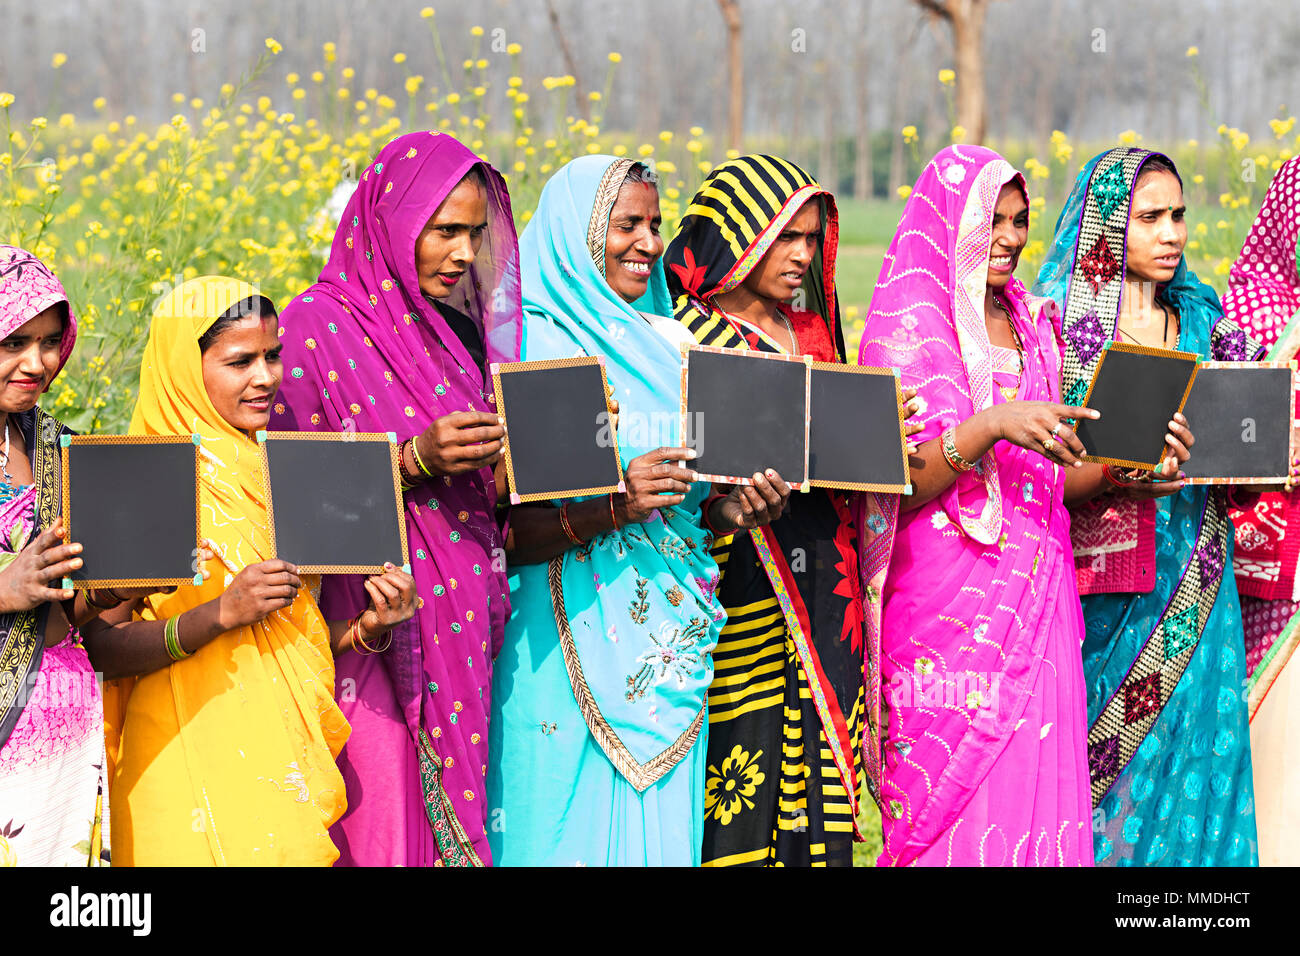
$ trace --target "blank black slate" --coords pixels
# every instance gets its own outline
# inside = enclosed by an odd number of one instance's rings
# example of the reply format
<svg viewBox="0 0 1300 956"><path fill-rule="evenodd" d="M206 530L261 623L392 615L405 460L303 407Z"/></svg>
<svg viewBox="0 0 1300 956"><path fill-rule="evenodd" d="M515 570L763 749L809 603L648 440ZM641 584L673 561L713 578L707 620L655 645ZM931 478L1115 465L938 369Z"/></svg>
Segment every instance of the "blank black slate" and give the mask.
<svg viewBox="0 0 1300 956"><path fill-rule="evenodd" d="M71 443L67 448L66 522L70 541L82 544L83 566L69 577L76 582L130 581L142 584L191 582L198 538L196 495L196 448L187 437L182 443Z"/></svg>
<svg viewBox="0 0 1300 956"><path fill-rule="evenodd" d="M1182 469L1188 476L1210 478L1274 478L1284 482L1289 470L1294 395L1291 369L1255 366L1242 368L1201 367L1183 412L1195 438L1190 457Z"/></svg>
<svg viewBox="0 0 1300 956"><path fill-rule="evenodd" d="M1158 466L1164 449L1168 423L1180 408L1196 369L1196 357L1183 358L1135 352L1111 345L1099 363L1086 406L1102 413L1100 420L1080 419L1077 434L1087 453L1085 460L1152 469Z"/></svg>
<svg viewBox="0 0 1300 956"><path fill-rule="evenodd" d="M406 563L394 489L392 451L388 441L348 441L336 439L277 439L274 432L266 434L265 445L268 475L273 508L276 557L308 570L369 568L378 571L386 561L400 566Z"/></svg>
<svg viewBox="0 0 1300 956"><path fill-rule="evenodd" d="M800 483L806 480L808 368L803 362L771 358L740 351L713 352L693 349L687 353L686 440L700 455L687 465L702 474L722 481L740 479L751 481L754 473L773 468L785 481Z"/></svg>
<svg viewBox="0 0 1300 956"><path fill-rule="evenodd" d="M846 487L859 485L890 486L899 490L907 483L900 423L897 381L894 375L853 371L848 366L833 370L814 365L811 373L809 443L809 480L824 485Z"/></svg>
<svg viewBox="0 0 1300 956"><path fill-rule="evenodd" d="M499 385L498 409L505 415L512 492L525 501L590 495L617 488L622 480L614 433L610 425L604 379L600 365L593 361L586 364L512 369L502 365L496 375Z"/></svg>

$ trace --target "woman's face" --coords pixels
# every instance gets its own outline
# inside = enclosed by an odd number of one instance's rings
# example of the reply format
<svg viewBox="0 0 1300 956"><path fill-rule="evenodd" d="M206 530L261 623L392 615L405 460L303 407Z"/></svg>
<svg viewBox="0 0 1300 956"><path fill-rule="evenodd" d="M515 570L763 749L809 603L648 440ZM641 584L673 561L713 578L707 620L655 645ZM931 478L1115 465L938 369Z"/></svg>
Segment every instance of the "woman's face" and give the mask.
<svg viewBox="0 0 1300 956"><path fill-rule="evenodd" d="M58 370L64 325L62 307L56 304L39 313L0 342L0 411L7 413L22 413L35 406L41 393L47 389Z"/></svg>
<svg viewBox="0 0 1300 956"><path fill-rule="evenodd" d="M241 318L221 331L202 357L203 380L211 403L225 421L238 430L248 433L267 428L271 407L283 377L277 318L252 314Z"/></svg>
<svg viewBox="0 0 1300 956"><path fill-rule="evenodd" d="M1005 288L1014 273L1021 251L1026 244L1029 227L1029 209L1018 183L1006 183L1000 191L992 222L992 233L988 264L987 285L995 289Z"/></svg>
<svg viewBox="0 0 1300 956"><path fill-rule="evenodd" d="M664 243L660 235L661 217L658 190L653 184L624 182L611 210L605 245L605 276L610 287L627 302L634 302L646 293L653 265L663 255Z"/></svg>
<svg viewBox="0 0 1300 956"><path fill-rule="evenodd" d="M1132 198L1127 236L1126 278L1164 284L1171 281L1178 267L1187 239L1184 204L1181 186L1174 175L1162 170L1140 175Z"/></svg>
<svg viewBox="0 0 1300 956"><path fill-rule="evenodd" d="M819 201L809 201L796 214L777 237L759 262L743 280L743 286L752 294L760 298L782 302L789 302L801 286L805 275L822 242L821 206Z"/></svg>
<svg viewBox="0 0 1300 956"><path fill-rule="evenodd" d="M466 175L446 197L420 232L415 244L415 263L420 290L424 295L435 299L448 297L474 261L487 227L487 193L474 175Z"/></svg>

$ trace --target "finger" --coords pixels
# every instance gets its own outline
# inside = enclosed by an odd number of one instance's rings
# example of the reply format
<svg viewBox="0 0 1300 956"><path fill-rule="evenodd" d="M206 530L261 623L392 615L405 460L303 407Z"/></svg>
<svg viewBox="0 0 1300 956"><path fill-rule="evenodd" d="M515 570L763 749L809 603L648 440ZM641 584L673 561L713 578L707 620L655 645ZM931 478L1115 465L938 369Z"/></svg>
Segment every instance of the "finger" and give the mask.
<svg viewBox="0 0 1300 956"><path fill-rule="evenodd" d="M402 604L402 596L399 589L389 582L382 576L377 576L370 579L375 585L378 590L383 594L390 605L396 606Z"/></svg>
<svg viewBox="0 0 1300 956"><path fill-rule="evenodd" d="M1063 419L1067 418L1074 419L1099 419L1101 416L1099 411L1089 408L1054 404L1049 406L1052 414L1058 418Z"/></svg>
<svg viewBox="0 0 1300 956"><path fill-rule="evenodd" d="M918 389L914 387L904 387L902 390L902 398L905 403L916 397L918 393Z"/></svg>
<svg viewBox="0 0 1300 956"><path fill-rule="evenodd" d="M47 582L58 580L69 576L83 566L83 561L79 557L44 566L40 571L41 578Z"/></svg>
<svg viewBox="0 0 1300 956"><path fill-rule="evenodd" d="M615 398L610 398L608 401L610 413L615 416L619 414L620 410L619 402Z"/></svg>
<svg viewBox="0 0 1300 956"><path fill-rule="evenodd" d="M298 575L288 572L281 572L267 578L266 583L276 585L287 585L297 589L302 587L302 581Z"/></svg>
<svg viewBox="0 0 1300 956"><path fill-rule="evenodd" d="M756 472L753 477L754 483L753 488L758 492L762 499L762 505L765 510L776 510L780 508L782 502L782 498L765 475Z"/></svg>
<svg viewBox="0 0 1300 956"><path fill-rule="evenodd" d="M454 434L455 442L460 445L467 445L504 439L506 433L504 428L498 425L480 426L461 429Z"/></svg>
<svg viewBox="0 0 1300 956"><path fill-rule="evenodd" d="M667 463L660 463L650 470L651 477L655 479L669 478L688 483L698 480L698 476L695 471L680 466Z"/></svg>
<svg viewBox="0 0 1300 956"><path fill-rule="evenodd" d="M386 596L375 585L372 579L366 579L363 584L370 597L372 607L382 623L383 620L383 612L387 610L388 606L388 602Z"/></svg>
<svg viewBox="0 0 1300 956"><path fill-rule="evenodd" d="M280 600L287 599L291 602L297 595L297 589L289 585L276 585L264 587L258 591L259 598L263 600Z"/></svg>
<svg viewBox="0 0 1300 956"><path fill-rule="evenodd" d="M1194 443L1194 436L1190 429L1174 420L1169 423L1170 432L1178 438L1182 442L1185 447L1190 449Z"/></svg>
<svg viewBox="0 0 1300 956"><path fill-rule="evenodd" d="M61 521L56 521L55 525L43 531L32 540L24 550L32 551L37 553L49 550L61 541L62 534L61 527Z"/></svg>
<svg viewBox="0 0 1300 956"><path fill-rule="evenodd" d="M766 469L764 474L774 489L783 501L791 494L792 490L790 486L782 479L778 472L773 469Z"/></svg>
<svg viewBox="0 0 1300 956"><path fill-rule="evenodd" d="M478 411L457 411L441 417L435 421L434 425L445 425L458 430L478 426L502 426L501 416L494 412Z"/></svg>
<svg viewBox="0 0 1300 956"><path fill-rule="evenodd" d="M42 603L48 603L68 601L73 599L77 593L75 589L67 588L55 588L41 587L36 590L36 597Z"/></svg>
<svg viewBox="0 0 1300 956"><path fill-rule="evenodd" d="M674 479L664 478L666 479L658 479L645 483L643 487L645 495L680 494L684 495L691 490L689 482L684 482ZM660 503L655 501L655 507ZM643 488L638 488L639 492Z"/></svg>
<svg viewBox="0 0 1300 956"><path fill-rule="evenodd" d="M905 436L909 437L919 433L925 429L925 425L921 423L910 423L905 426Z"/></svg>
<svg viewBox="0 0 1300 956"><path fill-rule="evenodd" d="M1168 446L1180 463L1185 462L1190 458L1190 453L1187 447L1172 434L1167 434L1165 439Z"/></svg>
<svg viewBox="0 0 1300 956"><path fill-rule="evenodd" d="M503 448L503 440L495 440L490 442L477 444L463 444L444 447L443 455L446 460L453 463L471 462L477 460L485 459L495 454Z"/></svg>
<svg viewBox="0 0 1300 956"><path fill-rule="evenodd" d="M684 461L691 460L697 457L697 452L693 449L682 447L660 447L638 458L646 465L656 465L665 461Z"/></svg>
<svg viewBox="0 0 1300 956"><path fill-rule="evenodd" d="M52 547L40 554L38 561L38 568L46 568L53 564L66 561L82 552L82 546L77 543L66 545L60 545Z"/></svg>

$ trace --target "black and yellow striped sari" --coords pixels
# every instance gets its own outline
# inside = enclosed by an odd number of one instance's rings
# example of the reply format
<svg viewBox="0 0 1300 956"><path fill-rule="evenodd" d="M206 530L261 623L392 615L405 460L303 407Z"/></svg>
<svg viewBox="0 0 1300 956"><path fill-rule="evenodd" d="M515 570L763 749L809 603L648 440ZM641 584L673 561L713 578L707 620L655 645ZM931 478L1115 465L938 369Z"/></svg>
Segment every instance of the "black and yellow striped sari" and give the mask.
<svg viewBox="0 0 1300 956"><path fill-rule="evenodd" d="M883 530L888 524L873 500L864 513L861 498L816 488L792 497L786 515L769 527L718 539L713 552L722 573L718 595L729 616L714 654L715 676L708 695L709 725L703 865L851 865L856 815L866 773L863 740L875 734L879 714L864 692L864 628L855 513ZM832 197L796 165L771 156L746 156L717 166L695 197L666 256L676 316L702 345L780 351L777 343L716 309L713 297L738 287L800 208L813 196L823 196L823 243L793 304L803 314L826 324L825 335L813 328L841 362L844 352L833 282L838 219Z"/></svg>

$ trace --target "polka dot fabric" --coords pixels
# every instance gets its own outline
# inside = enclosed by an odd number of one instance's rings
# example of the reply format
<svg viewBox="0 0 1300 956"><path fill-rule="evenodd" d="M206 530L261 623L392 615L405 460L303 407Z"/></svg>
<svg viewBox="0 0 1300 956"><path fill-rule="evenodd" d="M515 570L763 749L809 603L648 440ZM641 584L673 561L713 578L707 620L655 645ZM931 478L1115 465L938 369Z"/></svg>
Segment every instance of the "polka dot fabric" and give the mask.
<svg viewBox="0 0 1300 956"><path fill-rule="evenodd" d="M1229 288L1223 298L1225 314L1270 348L1276 342L1284 326L1300 308L1300 267L1297 263L1297 237L1300 232L1300 156L1285 163L1272 181L1256 220L1230 273Z"/></svg>

